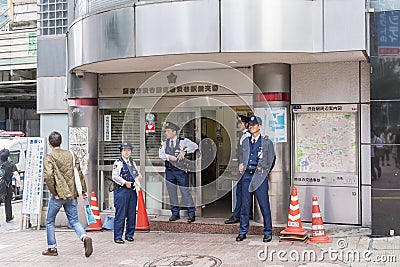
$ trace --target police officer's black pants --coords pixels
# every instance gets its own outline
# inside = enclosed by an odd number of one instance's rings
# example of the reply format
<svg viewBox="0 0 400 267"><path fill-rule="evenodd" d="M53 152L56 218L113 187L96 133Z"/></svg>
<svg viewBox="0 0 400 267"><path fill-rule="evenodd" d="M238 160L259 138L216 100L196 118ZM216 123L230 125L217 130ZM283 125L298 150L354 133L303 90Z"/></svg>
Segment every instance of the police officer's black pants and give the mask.
<svg viewBox="0 0 400 267"><path fill-rule="evenodd" d="M136 191L131 188L128 188L124 186L114 190L114 204L115 208L114 231L114 240L118 240L122 239L123 231L124 233L125 220L126 222L126 228L125 237L133 237L135 229L136 223L136 213L137 199L137 195Z"/></svg>
<svg viewBox="0 0 400 267"><path fill-rule="evenodd" d="M179 203L177 192L177 187L179 186L181 192L185 207L187 207L189 217L195 217L195 209L194 204L189 188L189 183L188 178L186 172L177 168L166 168L166 186L169 194L170 200L171 210L172 214L176 216L180 216L180 212Z"/></svg>

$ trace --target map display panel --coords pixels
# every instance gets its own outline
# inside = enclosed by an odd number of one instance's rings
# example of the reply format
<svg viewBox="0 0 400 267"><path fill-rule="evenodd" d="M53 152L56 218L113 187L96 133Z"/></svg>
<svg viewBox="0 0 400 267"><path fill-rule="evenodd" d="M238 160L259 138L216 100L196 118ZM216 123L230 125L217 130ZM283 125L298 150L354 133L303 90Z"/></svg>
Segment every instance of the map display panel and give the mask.
<svg viewBox="0 0 400 267"><path fill-rule="evenodd" d="M316 112L301 112L301 110L295 111L295 150L296 172L343 173L357 173L357 157L356 126L356 108L345 110L343 108L331 110L326 108L315 110L312 110Z"/></svg>

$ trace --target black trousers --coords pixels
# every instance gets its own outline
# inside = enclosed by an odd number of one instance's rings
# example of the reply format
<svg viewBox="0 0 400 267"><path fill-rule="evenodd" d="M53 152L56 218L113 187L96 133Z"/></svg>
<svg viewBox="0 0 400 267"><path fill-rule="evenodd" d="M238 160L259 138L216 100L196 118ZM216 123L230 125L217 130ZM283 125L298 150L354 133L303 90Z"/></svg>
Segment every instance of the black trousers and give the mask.
<svg viewBox="0 0 400 267"><path fill-rule="evenodd" d="M12 207L11 203L12 195L12 186L10 185L7 189L7 194L5 198L5 205L6 221L8 221L12 219Z"/></svg>

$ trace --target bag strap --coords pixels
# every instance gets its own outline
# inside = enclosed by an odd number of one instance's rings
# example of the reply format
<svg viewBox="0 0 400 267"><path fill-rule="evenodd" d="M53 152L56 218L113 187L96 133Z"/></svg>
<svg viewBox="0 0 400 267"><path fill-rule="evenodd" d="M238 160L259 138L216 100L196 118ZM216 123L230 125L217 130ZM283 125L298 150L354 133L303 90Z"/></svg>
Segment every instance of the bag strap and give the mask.
<svg viewBox="0 0 400 267"><path fill-rule="evenodd" d="M73 161L73 166L75 169L75 160L74 153L70 150L71 155L72 153Z"/></svg>

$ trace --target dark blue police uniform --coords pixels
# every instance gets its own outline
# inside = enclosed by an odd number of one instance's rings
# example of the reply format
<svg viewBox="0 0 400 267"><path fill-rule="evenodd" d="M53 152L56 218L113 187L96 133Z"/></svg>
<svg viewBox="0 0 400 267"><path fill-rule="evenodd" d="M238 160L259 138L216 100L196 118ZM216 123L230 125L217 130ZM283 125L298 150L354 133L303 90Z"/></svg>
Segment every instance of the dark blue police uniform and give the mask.
<svg viewBox="0 0 400 267"><path fill-rule="evenodd" d="M242 241L249 229L249 216L251 201L251 192L254 192L259 204L263 218L264 234L264 241L269 243L272 233L272 224L269 199L268 190L268 175L275 157L274 147L272 141L266 137L262 137L260 133L256 142L257 143L253 143L253 136L249 137L243 144L242 151L243 162L245 169L242 178L242 206L240 218L240 229L237 241ZM261 119L252 117L249 122L249 124L254 123L255 120L261 124Z"/></svg>
<svg viewBox="0 0 400 267"><path fill-rule="evenodd" d="M186 171L185 159L174 162L165 161L166 185L169 195L172 215L179 217L180 213L179 202L177 194L177 186L179 186L185 206L187 207L188 217L195 217L195 210L193 200L189 190L189 183ZM179 137L174 147L170 147L170 142L166 142L165 153L169 155L174 155L176 150L180 150L180 144L184 139Z"/></svg>
<svg viewBox="0 0 400 267"><path fill-rule="evenodd" d="M169 219L169 221L174 221L180 219L180 207L177 192L177 187L179 186L184 204L188 212L188 222L190 223L195 221L195 207L189 188L189 182L187 172L186 159L183 159L175 161L170 161L170 156L178 157L180 151L184 150L187 154L192 153L198 149L198 145L187 138L178 138L175 134L175 137L171 139L163 140L159 151L159 157L165 161L166 186L169 194L171 210L172 215ZM170 129L174 131L179 131L179 127L175 124L171 122L166 122L165 129Z"/></svg>
<svg viewBox="0 0 400 267"><path fill-rule="evenodd" d="M137 193L133 184L135 181L135 177L138 176L138 171L136 165L132 159L126 160L121 157L115 161L113 167L113 173L112 178L115 183L114 194L114 205L115 209L114 228L114 241L120 241L117 243L123 243L122 238L126 221L125 239L129 241L133 241L133 236L135 231L136 221ZM133 183L131 188L126 188L125 181ZM119 148L125 148L122 144ZM128 144L129 148L131 148L131 144Z"/></svg>

